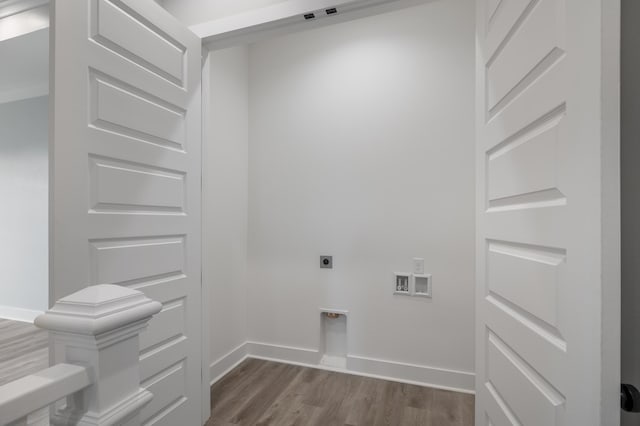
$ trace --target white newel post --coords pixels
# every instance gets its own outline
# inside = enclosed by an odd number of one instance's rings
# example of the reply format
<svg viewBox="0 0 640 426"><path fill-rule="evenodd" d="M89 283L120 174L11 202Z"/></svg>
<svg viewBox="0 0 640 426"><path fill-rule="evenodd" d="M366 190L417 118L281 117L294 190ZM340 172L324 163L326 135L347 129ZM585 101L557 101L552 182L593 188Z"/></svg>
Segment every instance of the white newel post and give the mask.
<svg viewBox="0 0 640 426"><path fill-rule="evenodd" d="M140 387L139 349L139 335L153 315L161 311L161 304L148 298L141 292L117 285L96 285L84 289L60 300L47 312L35 320L37 326L50 331L54 346L56 363L76 364L87 367L93 383L83 391L67 398L66 407L54 413L51 420L53 424L70 424L86 426L124 425L131 426L140 425L139 412L152 398L152 394Z"/></svg>

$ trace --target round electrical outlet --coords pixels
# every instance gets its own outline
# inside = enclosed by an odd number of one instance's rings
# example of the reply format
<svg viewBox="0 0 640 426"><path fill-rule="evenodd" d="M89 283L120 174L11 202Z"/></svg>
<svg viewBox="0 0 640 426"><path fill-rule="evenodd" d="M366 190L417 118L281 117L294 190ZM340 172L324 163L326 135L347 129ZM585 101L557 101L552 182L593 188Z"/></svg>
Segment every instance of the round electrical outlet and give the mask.
<svg viewBox="0 0 640 426"><path fill-rule="evenodd" d="M332 269L333 264L332 260L332 256L320 256L320 267L324 269Z"/></svg>

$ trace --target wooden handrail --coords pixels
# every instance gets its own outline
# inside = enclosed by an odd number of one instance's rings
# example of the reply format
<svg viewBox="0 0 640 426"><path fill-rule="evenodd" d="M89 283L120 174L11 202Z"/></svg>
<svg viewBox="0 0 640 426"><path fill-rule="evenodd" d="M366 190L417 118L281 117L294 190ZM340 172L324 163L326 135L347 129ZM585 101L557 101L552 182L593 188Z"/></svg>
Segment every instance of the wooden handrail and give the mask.
<svg viewBox="0 0 640 426"><path fill-rule="evenodd" d="M86 367L62 363L4 385L0 387L0 424L5 425L17 421L38 410L48 406L55 402L86 388L93 382Z"/></svg>

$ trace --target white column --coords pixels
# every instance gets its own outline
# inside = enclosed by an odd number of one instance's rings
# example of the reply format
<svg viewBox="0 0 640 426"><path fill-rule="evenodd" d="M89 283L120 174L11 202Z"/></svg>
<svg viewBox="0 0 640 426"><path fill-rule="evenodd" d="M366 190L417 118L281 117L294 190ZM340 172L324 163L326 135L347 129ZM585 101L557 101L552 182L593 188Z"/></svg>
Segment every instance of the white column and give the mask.
<svg viewBox="0 0 640 426"><path fill-rule="evenodd" d="M85 366L89 369L93 384L83 391L67 398L67 405L52 417L53 424L103 425L140 425L139 413L142 407L152 399L152 394L140 387L139 349L139 334L145 327L152 316L160 311L162 305L148 298L141 292L117 285L95 285L59 300L52 309L35 320L37 326L50 331L54 345L55 361Z"/></svg>

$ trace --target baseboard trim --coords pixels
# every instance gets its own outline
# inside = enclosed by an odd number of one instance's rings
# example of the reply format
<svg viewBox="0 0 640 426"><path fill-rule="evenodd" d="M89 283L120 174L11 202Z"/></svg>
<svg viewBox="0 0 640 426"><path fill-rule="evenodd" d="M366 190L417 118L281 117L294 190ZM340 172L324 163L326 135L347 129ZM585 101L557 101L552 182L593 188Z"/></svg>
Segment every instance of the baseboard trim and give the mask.
<svg viewBox="0 0 640 426"><path fill-rule="evenodd" d="M214 384L227 374L247 358L247 343L245 342L217 360L210 364L210 385Z"/></svg>
<svg viewBox="0 0 640 426"><path fill-rule="evenodd" d="M35 310L19 308L12 307L8 306L0 305L0 318L22 322L33 323L37 316L43 314L43 312Z"/></svg>
<svg viewBox="0 0 640 426"><path fill-rule="evenodd" d="M405 383L471 394L475 394L475 373L461 371L407 363L385 360L353 355L347 355L347 370L353 373L369 377L378 378Z"/></svg>
<svg viewBox="0 0 640 426"><path fill-rule="evenodd" d="M261 342L249 341L246 342L247 348L247 352L251 357L264 359L283 360L303 364L315 364L319 363L320 355L318 350L265 343Z"/></svg>
<svg viewBox="0 0 640 426"><path fill-rule="evenodd" d="M380 379L470 394L475 394L475 373L378 359L354 355L347 355L347 369L342 369L319 364L320 354L318 350L270 344L262 342L246 342L246 358L252 358L283 363Z"/></svg>

